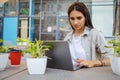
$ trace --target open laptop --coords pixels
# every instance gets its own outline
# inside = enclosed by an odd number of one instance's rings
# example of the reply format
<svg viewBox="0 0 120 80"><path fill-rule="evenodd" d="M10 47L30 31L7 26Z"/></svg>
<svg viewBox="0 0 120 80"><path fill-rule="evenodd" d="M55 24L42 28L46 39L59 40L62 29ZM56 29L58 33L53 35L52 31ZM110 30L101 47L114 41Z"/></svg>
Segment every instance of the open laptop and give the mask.
<svg viewBox="0 0 120 80"><path fill-rule="evenodd" d="M52 45L52 49L51 47L50 51L46 52L46 54L48 57L47 67L52 68L61 69L68 70L72 70L70 71L77 70L73 68L73 66L70 52L68 42L66 41L46 41L45 44L51 44Z"/></svg>

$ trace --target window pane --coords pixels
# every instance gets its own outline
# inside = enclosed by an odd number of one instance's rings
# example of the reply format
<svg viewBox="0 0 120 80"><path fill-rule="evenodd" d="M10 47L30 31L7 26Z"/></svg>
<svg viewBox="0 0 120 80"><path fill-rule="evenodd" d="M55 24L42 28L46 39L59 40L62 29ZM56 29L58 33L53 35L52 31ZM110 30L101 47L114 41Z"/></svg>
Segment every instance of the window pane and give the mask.
<svg viewBox="0 0 120 80"><path fill-rule="evenodd" d="M3 4L0 4L0 17L3 16Z"/></svg>
<svg viewBox="0 0 120 80"><path fill-rule="evenodd" d="M9 1L5 3L5 16L17 16L18 14L18 10L17 12L18 8L18 0L9 0Z"/></svg>
<svg viewBox="0 0 120 80"><path fill-rule="evenodd" d="M34 0L34 14L32 14L36 17L40 17L40 0Z"/></svg>
<svg viewBox="0 0 120 80"><path fill-rule="evenodd" d="M106 3L108 2L104 3L93 3L92 10L92 22L93 20L94 27L103 32L104 36L112 36L113 28L113 3L111 2Z"/></svg>
<svg viewBox="0 0 120 80"><path fill-rule="evenodd" d="M3 21L3 19L4 18L0 17L0 39L2 39L3 33L3 23L2 25Z"/></svg>
<svg viewBox="0 0 120 80"><path fill-rule="evenodd" d="M55 33L56 31L56 16L44 16L44 19L42 19L42 32L45 33L45 32L48 33L52 32Z"/></svg>
<svg viewBox="0 0 120 80"><path fill-rule="evenodd" d="M29 16L29 1L25 0L27 1L20 1L20 11L19 9L20 16Z"/></svg>
<svg viewBox="0 0 120 80"><path fill-rule="evenodd" d="M40 23L40 17L35 17L34 20L34 35L36 39L39 39L39 35L40 31L39 26L40 26L39 21Z"/></svg>
<svg viewBox="0 0 120 80"><path fill-rule="evenodd" d="M60 27L59 25L60 28L59 39L63 40L65 38L66 34L70 32L72 29L67 17L63 17L59 18Z"/></svg>
<svg viewBox="0 0 120 80"><path fill-rule="evenodd" d="M55 40L56 38L55 39L56 35L54 34L42 34L41 36L43 41L44 40Z"/></svg>

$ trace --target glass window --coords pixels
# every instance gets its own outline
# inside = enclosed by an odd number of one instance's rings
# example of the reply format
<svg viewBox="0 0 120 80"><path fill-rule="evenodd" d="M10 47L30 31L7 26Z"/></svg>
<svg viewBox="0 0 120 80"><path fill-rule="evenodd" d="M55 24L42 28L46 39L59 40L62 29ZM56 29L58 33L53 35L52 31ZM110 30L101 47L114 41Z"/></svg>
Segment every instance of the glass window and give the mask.
<svg viewBox="0 0 120 80"><path fill-rule="evenodd" d="M42 33L55 33L56 31L56 16L44 16L44 19L42 19Z"/></svg>
<svg viewBox="0 0 120 80"><path fill-rule="evenodd" d="M5 3L5 16L17 16L18 14L18 0L7 0L9 1Z"/></svg>
<svg viewBox="0 0 120 80"><path fill-rule="evenodd" d="M19 0L19 24L18 28L19 26L18 30L19 32L18 33L18 37L20 37L24 39L25 39L29 37L29 0Z"/></svg>
<svg viewBox="0 0 120 80"><path fill-rule="evenodd" d="M40 29L39 30L40 23L39 25L40 21L40 17L34 17L34 37L37 39L39 39L39 35Z"/></svg>
<svg viewBox="0 0 120 80"><path fill-rule="evenodd" d="M0 17L3 16L3 4L0 4Z"/></svg>
<svg viewBox="0 0 120 80"><path fill-rule="evenodd" d="M70 0L66 2L66 0L63 1L59 0L58 11L59 9L59 16L67 16L67 12L69 5L74 1L70 1Z"/></svg>
<svg viewBox="0 0 120 80"><path fill-rule="evenodd" d="M41 34L42 41L43 40L56 40L56 35L54 34Z"/></svg>
<svg viewBox="0 0 120 80"><path fill-rule="evenodd" d="M107 3L99 2L95 2L97 3L93 3L92 6L92 20L94 27L103 32L104 36L112 36L113 30L113 2L105 2Z"/></svg>
<svg viewBox="0 0 120 80"><path fill-rule="evenodd" d="M0 17L0 39L2 39L3 33L3 23L2 25L3 21L3 19L4 18Z"/></svg>
<svg viewBox="0 0 120 80"><path fill-rule="evenodd" d="M40 17L40 0L34 0L34 16L36 17Z"/></svg>
<svg viewBox="0 0 120 80"><path fill-rule="evenodd" d="M70 32L72 29L72 28L69 22L68 17L63 17L65 16L59 18L59 26L60 30L59 35L59 39L62 40L65 38L66 34Z"/></svg>
<svg viewBox="0 0 120 80"><path fill-rule="evenodd" d="M86 5L88 8L90 12L91 17L94 27L103 32L105 36L108 35L106 36L112 35L113 21L113 0L106 0L108 1L100 0L99 1L93 0L33 0L31 4L32 4L31 9L32 11L30 16L32 20L31 19L30 27L33 26L32 30L34 30L34 36L35 38L45 40L63 40L67 33L69 33L71 30L71 26L68 20L68 17L67 12L68 8L72 2L77 1L83 1ZM108 32L107 29L109 26L110 30ZM31 33L33 33L32 31L31 31L30 29ZM42 1L42 5L41 3ZM109 5L110 4L112 5Z"/></svg>
<svg viewBox="0 0 120 80"><path fill-rule="evenodd" d="M22 16L29 16L29 1L27 0L23 1L25 0L20 0L20 1L19 5L20 3L19 15Z"/></svg>
<svg viewBox="0 0 120 80"><path fill-rule="evenodd" d="M57 1L55 0L50 0L46 1L43 1L42 8L41 16L42 14L41 19L41 39L44 40L55 40L56 38L57 28L56 24L57 18Z"/></svg>

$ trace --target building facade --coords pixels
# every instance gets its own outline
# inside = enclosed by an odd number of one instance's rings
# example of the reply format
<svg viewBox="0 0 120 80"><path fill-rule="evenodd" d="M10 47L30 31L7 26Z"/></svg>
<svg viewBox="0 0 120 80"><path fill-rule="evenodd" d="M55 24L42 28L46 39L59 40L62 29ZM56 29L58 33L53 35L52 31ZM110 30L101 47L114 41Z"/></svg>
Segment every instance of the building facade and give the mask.
<svg viewBox="0 0 120 80"><path fill-rule="evenodd" d="M119 25L119 24L114 22L115 18L114 16L115 16L116 4L117 0L1 0L0 5L0 38L11 41L14 44L16 44L16 38L19 37L24 38L24 39L29 37L32 40L36 39L35 38L43 40L62 40L65 36L67 33L71 31L71 27L68 20L67 10L69 6L72 2L79 1L81 1L85 3L88 8L89 9L92 20L94 27L103 32L104 36L113 36L113 33L120 32L118 31ZM113 25L116 24L118 25ZM115 29L117 28L117 30ZM118 14L117 15L118 17Z"/></svg>

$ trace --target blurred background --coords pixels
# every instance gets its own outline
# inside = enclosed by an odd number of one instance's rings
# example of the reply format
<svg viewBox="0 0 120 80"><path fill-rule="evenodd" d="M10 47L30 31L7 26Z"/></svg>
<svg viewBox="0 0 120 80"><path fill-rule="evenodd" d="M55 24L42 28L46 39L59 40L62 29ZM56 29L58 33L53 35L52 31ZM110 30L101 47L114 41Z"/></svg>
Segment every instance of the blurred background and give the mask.
<svg viewBox="0 0 120 80"><path fill-rule="evenodd" d="M63 40L66 34L71 31L71 27L68 21L67 9L71 3L77 1L81 1L85 3L89 10L92 20L94 27L103 32L104 36L110 38L115 36L119 34L120 36L120 0L0 0L0 39L11 41L11 43L16 44L16 38L19 37L24 39L29 38L34 41L35 39L36 38L42 40Z"/></svg>

